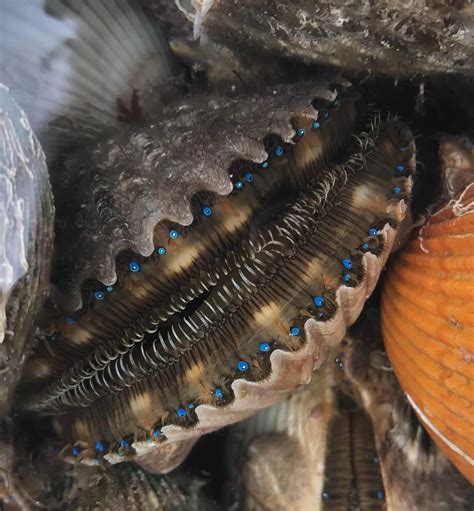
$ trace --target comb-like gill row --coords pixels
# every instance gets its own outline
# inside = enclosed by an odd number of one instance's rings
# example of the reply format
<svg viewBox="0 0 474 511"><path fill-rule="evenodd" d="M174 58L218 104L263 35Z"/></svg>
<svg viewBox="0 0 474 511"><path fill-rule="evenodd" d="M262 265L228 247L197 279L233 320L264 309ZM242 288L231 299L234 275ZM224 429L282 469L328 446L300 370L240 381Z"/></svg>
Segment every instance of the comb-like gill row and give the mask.
<svg viewBox="0 0 474 511"><path fill-rule="evenodd" d="M239 159L234 161L229 170L233 183L233 193L224 197L201 191L193 198L194 223L187 228L164 221L154 229L155 252L149 259L123 252L117 259L118 282L114 286L86 285L83 310L61 322L61 333L45 341L30 362L36 376L23 384L24 407L58 415L53 422L57 433L69 443L64 452L68 458L116 462L138 454L140 458L155 445L167 450L170 443L186 440L238 420L281 398L286 392L309 380L313 370L323 361L327 347L340 342L347 326L354 322L378 278L393 241L395 229L403 217L415 164L413 138L408 128L399 121L381 122L377 119L350 144L351 134L357 127L358 97L351 93L319 108L317 113L293 116L294 137L291 143L271 134L262 142L269 157L260 163ZM34 383L34 393L27 389Z"/></svg>

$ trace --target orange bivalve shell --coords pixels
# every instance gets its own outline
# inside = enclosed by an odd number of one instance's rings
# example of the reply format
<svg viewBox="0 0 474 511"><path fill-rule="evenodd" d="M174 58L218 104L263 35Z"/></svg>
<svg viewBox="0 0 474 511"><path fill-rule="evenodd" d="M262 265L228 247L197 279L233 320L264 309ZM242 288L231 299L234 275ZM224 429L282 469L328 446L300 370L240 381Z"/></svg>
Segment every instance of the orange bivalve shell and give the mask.
<svg viewBox="0 0 474 511"><path fill-rule="evenodd" d="M400 383L415 411L433 439L455 465L470 481L474 483L474 415L473 411L474 389L473 381L474 373L474 183L467 186L462 193L432 214L423 227L416 231L402 252L398 255L387 273L382 294L382 331L387 352Z"/></svg>

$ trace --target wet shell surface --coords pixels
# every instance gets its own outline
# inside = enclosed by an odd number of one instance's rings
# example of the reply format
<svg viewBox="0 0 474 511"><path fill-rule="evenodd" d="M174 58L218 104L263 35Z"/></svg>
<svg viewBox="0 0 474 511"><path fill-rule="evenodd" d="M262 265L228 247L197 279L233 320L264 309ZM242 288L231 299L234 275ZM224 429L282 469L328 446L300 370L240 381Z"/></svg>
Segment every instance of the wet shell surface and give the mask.
<svg viewBox="0 0 474 511"><path fill-rule="evenodd" d="M177 466L200 435L237 421L285 397L287 392L310 380L313 372L323 361L328 348L340 342L348 325L354 322L375 285L393 243L397 226L403 220L415 165L413 136L407 126L396 120L381 121L377 114L366 119L360 95L339 88L339 93L317 84L277 87L257 98L197 98L171 108L160 126L124 132L121 144L116 141L101 142L92 151L92 172L103 173L105 195L87 192L96 184L79 172L76 198L89 196L74 229L89 228L91 221L102 222L115 237L128 229L126 250L118 243L112 251L107 236L87 236L111 252L88 252L108 265L111 282L90 281L81 287L82 309L59 319L56 332L42 341L28 362L17 403L24 409L54 415L53 428L66 443L64 458L92 463L115 463L134 458L150 470L163 473ZM185 179L198 169L215 178L202 183ZM154 201L137 207L149 193ZM122 165L111 166L111 154ZM160 187L152 187L161 175ZM72 234L58 230L58 236Z"/></svg>
<svg viewBox="0 0 474 511"><path fill-rule="evenodd" d="M474 444L472 438L474 423L474 229L474 184L470 184L455 197L432 213L416 232L390 268L385 279L382 298L382 328L386 349L401 384L412 406L434 440L470 481L474 483Z"/></svg>
<svg viewBox="0 0 474 511"><path fill-rule="evenodd" d="M42 302L49 285L49 271L52 252L54 208L44 152L30 126L27 115L19 107L6 87L0 84L0 419L4 416L8 408L26 356L31 346L34 318Z"/></svg>

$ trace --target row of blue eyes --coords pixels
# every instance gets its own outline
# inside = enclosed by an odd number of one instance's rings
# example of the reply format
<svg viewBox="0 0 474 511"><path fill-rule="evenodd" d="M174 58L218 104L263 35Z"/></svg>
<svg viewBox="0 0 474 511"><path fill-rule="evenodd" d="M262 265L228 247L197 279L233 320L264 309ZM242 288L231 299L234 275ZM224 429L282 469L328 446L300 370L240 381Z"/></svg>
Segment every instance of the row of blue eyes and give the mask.
<svg viewBox="0 0 474 511"><path fill-rule="evenodd" d="M138 262L131 261L128 266L130 271L134 273L139 272L141 268ZM212 216L212 208L208 206L204 206L201 210L204 216L208 217ZM284 154L284 150L282 146L276 146L274 150L275 156L280 157ZM169 234L169 239L177 239L179 236L179 232L175 229L170 229ZM105 293L101 290L97 290L94 294L95 299L102 300L105 298ZM161 256L166 255L166 248L161 246L155 249L155 253ZM402 174L407 170L404 164L397 164L396 169L397 173ZM249 172L244 175L246 181L249 183L253 182L253 174ZM297 128L297 134L299 138L303 137L305 133L305 128ZM329 117L329 112L326 110L320 110L323 119L327 120ZM392 188L392 192L397 195L401 193L401 188L398 186ZM233 186L238 190L243 189L243 183L239 181ZM314 129L319 129L321 125L318 121L314 121L312 125ZM72 316L66 316L66 323L70 324L74 323ZM267 160L259 165L263 168L268 168L269 164ZM345 282L349 282L351 276L347 274L343 276ZM364 250L368 250L369 246L366 242L360 247ZM105 290L108 292L113 292L113 287L108 285ZM351 262L348 260L343 260L343 264L347 269L351 269L345 265ZM405 148L401 148L402 152Z"/></svg>
<svg viewBox="0 0 474 511"><path fill-rule="evenodd" d="M250 365L247 361L240 360L237 365L237 369L241 372L249 371ZM318 307L323 307L325 303L324 296L318 295L313 298L314 305ZM351 259L342 259L342 265L347 270L351 270L353 266ZM266 342L262 342L259 346L259 350L264 353L270 351L270 344ZM134 273L140 271L139 263L131 262L128 268ZM220 387L216 387L212 393L219 399L225 395ZM208 217L212 215L212 209L206 206L202 208L202 213ZM300 331L299 327L290 327L290 335L295 336L299 335ZM175 412L179 417L183 417L187 414L186 409L181 407ZM103 442L98 441L95 447L98 452L103 452L105 449ZM178 231L173 229L168 232L171 239L176 239L179 235ZM275 155L279 157L283 155L284 151L280 145L275 148ZM400 164L396 166L397 173L404 173L406 169L405 165ZM167 250L163 247L158 247L155 252L159 255L165 255ZM369 228L369 236L374 238L377 234L377 229ZM247 172L245 180L249 183L253 181L253 175ZM161 431L158 427L153 430L153 436L157 437L161 435ZM124 439L120 443L121 448L125 448L129 446L129 442ZM103 299L103 292L101 291L96 291L95 295L97 299ZM302 137L306 133L302 127L297 130L298 136ZM76 456L81 452L75 446L72 450L73 455ZM320 127L320 122L314 121L312 127L316 129ZM267 160L261 164L262 168L267 168L269 164ZM368 243L363 243L361 247L366 251L369 247ZM345 274L344 279L346 282L350 280L350 274ZM393 188L394 193L400 193L400 187ZM194 403L188 403L188 409L194 409ZM329 116L329 113L325 111L326 115L322 115L326 120ZM105 289L110 292L113 288L109 286ZM102 294L98 296L98 292Z"/></svg>

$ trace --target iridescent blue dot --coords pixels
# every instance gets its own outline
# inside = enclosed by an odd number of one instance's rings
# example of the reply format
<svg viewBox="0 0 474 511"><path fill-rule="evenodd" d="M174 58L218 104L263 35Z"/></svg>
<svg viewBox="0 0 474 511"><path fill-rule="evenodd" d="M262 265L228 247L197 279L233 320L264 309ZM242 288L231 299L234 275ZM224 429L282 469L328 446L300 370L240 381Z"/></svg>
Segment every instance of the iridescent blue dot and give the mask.
<svg viewBox="0 0 474 511"><path fill-rule="evenodd" d="M377 232L377 229L373 228L370 228L369 231L369 235L372 237L376 236Z"/></svg>
<svg viewBox="0 0 474 511"><path fill-rule="evenodd" d="M384 499L385 495L383 490L378 490L376 493L376 495L377 499L382 500L380 499Z"/></svg>
<svg viewBox="0 0 474 511"><path fill-rule="evenodd" d="M313 302L317 307L321 307L323 306L325 301L323 296L319 295L318 295L313 298Z"/></svg>
<svg viewBox="0 0 474 511"><path fill-rule="evenodd" d="M166 254L166 249L167 248L159 246L161 247L157 247L155 251L158 255L162 256Z"/></svg>
<svg viewBox="0 0 474 511"><path fill-rule="evenodd" d="M328 119L329 117L329 112L327 110L323 109L321 109L320 112L323 119Z"/></svg>
<svg viewBox="0 0 474 511"><path fill-rule="evenodd" d="M160 428L155 428L152 433L155 438L160 436L162 433Z"/></svg>
<svg viewBox="0 0 474 511"><path fill-rule="evenodd" d="M303 137L305 133L305 129L303 128L298 128L297 133L297 134L299 137Z"/></svg>
<svg viewBox="0 0 474 511"><path fill-rule="evenodd" d="M344 276L344 280L345 282L349 282L351 277L350 274L345 274Z"/></svg>
<svg viewBox="0 0 474 511"><path fill-rule="evenodd" d="M405 165L401 164L398 164L396 167L396 169L398 173L402 173L404 172L406 168Z"/></svg>
<svg viewBox="0 0 474 511"><path fill-rule="evenodd" d="M189 404L187 405L189 409L194 409L194 405L195 407L194 403L190 402L191 403L187 403Z"/></svg>
<svg viewBox="0 0 474 511"><path fill-rule="evenodd" d="M186 410L183 408L178 408L176 412L176 413L179 417L183 417L186 416Z"/></svg>
<svg viewBox="0 0 474 511"><path fill-rule="evenodd" d="M99 441L95 443L95 449L100 452L104 452L105 448L103 442Z"/></svg>
<svg viewBox="0 0 474 511"><path fill-rule="evenodd" d="M323 491L322 496L323 500L328 500L332 497L330 497L330 493L327 491Z"/></svg>
<svg viewBox="0 0 474 511"><path fill-rule="evenodd" d="M320 319L324 317L324 313L323 312L319 312L318 317Z"/></svg>
<svg viewBox="0 0 474 511"><path fill-rule="evenodd" d="M214 395L218 398L222 398L223 396L223 392L221 388L217 387L214 391Z"/></svg>
<svg viewBox="0 0 474 511"><path fill-rule="evenodd" d="M206 206L202 208L202 212L206 217L210 217L212 214L212 210L211 208Z"/></svg>
<svg viewBox="0 0 474 511"><path fill-rule="evenodd" d="M104 292L100 290L96 290L94 295L96 300L103 300L105 295L104 296Z"/></svg>
<svg viewBox="0 0 474 511"><path fill-rule="evenodd" d="M123 448L125 448L129 447L129 443L128 440L124 439L123 438L120 442L120 446Z"/></svg>
<svg viewBox="0 0 474 511"><path fill-rule="evenodd" d="M249 172L245 174L245 179L248 183L252 183L254 179L254 177L252 173Z"/></svg>
<svg viewBox="0 0 474 511"><path fill-rule="evenodd" d="M367 242L363 242L365 243L362 243L361 248L362 250L367 251L369 248L369 246Z"/></svg>
<svg viewBox="0 0 474 511"><path fill-rule="evenodd" d="M276 146L274 150L274 152L275 156L279 157L283 155L284 151L282 146Z"/></svg>
<svg viewBox="0 0 474 511"><path fill-rule="evenodd" d="M235 183L234 188L238 190L241 190L243 187L243 183L240 181L239 181Z"/></svg>
<svg viewBox="0 0 474 511"><path fill-rule="evenodd" d="M266 342L262 342L261 344L260 342L259 349L260 351L266 353L264 352L268 352L270 349L270 344Z"/></svg>
<svg viewBox="0 0 474 511"><path fill-rule="evenodd" d="M129 266L130 271L135 273L139 271L140 271L140 265L136 262L131 262L130 261Z"/></svg>
<svg viewBox="0 0 474 511"><path fill-rule="evenodd" d="M70 316L66 316L65 319L66 324L70 325L75 323L75 321L74 317L69 315Z"/></svg>
<svg viewBox="0 0 474 511"><path fill-rule="evenodd" d="M290 329L290 336L295 336L299 335L300 331L299 327L293 326Z"/></svg>
<svg viewBox="0 0 474 511"><path fill-rule="evenodd" d="M242 360L238 362L237 366L238 370L242 372L246 372L249 368L249 364L245 361Z"/></svg>
<svg viewBox="0 0 474 511"><path fill-rule="evenodd" d="M171 239L175 239L178 238L179 234L177 230L173 229L172 228L169 232L169 236Z"/></svg>
<svg viewBox="0 0 474 511"><path fill-rule="evenodd" d="M372 461L373 461L374 464L379 464L379 458L376 456L374 456Z"/></svg>
<svg viewBox="0 0 474 511"><path fill-rule="evenodd" d="M314 121L312 125L313 129L319 129L320 127L320 123L318 121Z"/></svg>
<svg viewBox="0 0 474 511"><path fill-rule="evenodd" d="M77 447L73 447L71 451L72 455L75 457L77 457L80 453L80 449Z"/></svg>
<svg viewBox="0 0 474 511"><path fill-rule="evenodd" d="M399 194L401 192L401 188L399 187L394 187L392 190L394 194Z"/></svg>
<svg viewBox="0 0 474 511"><path fill-rule="evenodd" d="M400 149L401 152L404 152L407 148L407 146L401 146Z"/></svg>
<svg viewBox="0 0 474 511"><path fill-rule="evenodd" d="M343 267L347 269L352 269L352 261L349 259L343 259L342 261Z"/></svg>
<svg viewBox="0 0 474 511"><path fill-rule="evenodd" d="M265 169L269 167L269 162L267 161L265 161L261 163L260 166L261 168Z"/></svg>
<svg viewBox="0 0 474 511"><path fill-rule="evenodd" d="M113 286L107 286L106 289L106 291L110 293L111 292L113 291Z"/></svg>

